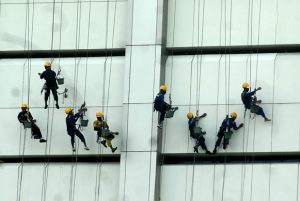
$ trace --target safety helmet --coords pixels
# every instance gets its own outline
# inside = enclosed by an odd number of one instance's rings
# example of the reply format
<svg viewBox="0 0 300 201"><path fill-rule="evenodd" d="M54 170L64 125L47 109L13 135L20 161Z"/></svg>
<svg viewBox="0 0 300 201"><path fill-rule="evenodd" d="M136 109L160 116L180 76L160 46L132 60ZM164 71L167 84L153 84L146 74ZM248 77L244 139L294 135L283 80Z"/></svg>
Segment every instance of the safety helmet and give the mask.
<svg viewBox="0 0 300 201"><path fill-rule="evenodd" d="M22 103L21 108L28 108L27 104L23 104Z"/></svg>
<svg viewBox="0 0 300 201"><path fill-rule="evenodd" d="M160 88L160 90L167 91L167 86L165 85L161 85Z"/></svg>
<svg viewBox="0 0 300 201"><path fill-rule="evenodd" d="M65 113L68 114L72 111L71 107L67 107L65 110Z"/></svg>
<svg viewBox="0 0 300 201"><path fill-rule="evenodd" d="M188 120L189 119L193 118L193 113L192 112L188 112L187 115Z"/></svg>
<svg viewBox="0 0 300 201"><path fill-rule="evenodd" d="M96 117L103 117L103 116L102 112L96 112Z"/></svg>
<svg viewBox="0 0 300 201"><path fill-rule="evenodd" d="M237 117L237 113L235 112L231 112L230 115L231 118L236 118Z"/></svg>
<svg viewBox="0 0 300 201"><path fill-rule="evenodd" d="M244 88L248 89L250 87L249 83L245 82L242 84L242 88L243 88L246 89Z"/></svg>
<svg viewBox="0 0 300 201"><path fill-rule="evenodd" d="M51 63L48 61L44 63L44 67L48 68L51 67Z"/></svg>

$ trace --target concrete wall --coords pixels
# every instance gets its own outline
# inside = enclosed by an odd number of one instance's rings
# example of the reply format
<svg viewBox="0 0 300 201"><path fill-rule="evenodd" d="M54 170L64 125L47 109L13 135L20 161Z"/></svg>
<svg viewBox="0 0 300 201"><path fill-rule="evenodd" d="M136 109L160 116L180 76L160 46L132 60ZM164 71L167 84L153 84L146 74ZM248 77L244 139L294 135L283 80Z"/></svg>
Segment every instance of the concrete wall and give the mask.
<svg viewBox="0 0 300 201"><path fill-rule="evenodd" d="M53 61L53 70L57 71L59 64L62 69L62 75L65 79L65 84L60 86L58 91L62 92L66 88L69 90L68 95L69 97L63 101L62 95L59 96L59 102L62 109L58 110L53 108L53 99L50 95L51 102L48 110L43 109L44 99L40 92L45 80L39 79L38 72L44 71L43 63L46 59L33 59L29 60L19 59L0 60L0 67L1 71L0 78L0 83L2 91L1 106L1 111L2 117L0 125L1 141L0 155L11 155L18 154L24 143L23 137L25 136L25 154L71 154L70 138L67 134L66 129L64 108L69 106L76 107L76 112L85 99L88 109L87 116L90 121L88 127L83 129L88 144L91 150L89 152L85 151L80 143L81 147L78 153L87 154L98 153L98 145L96 143L96 134L93 129L92 124L95 119L95 113L102 110L106 116L111 129L121 132L122 126L122 102L123 80L123 73L124 57L114 57L112 58L83 58L79 59L71 58L58 59ZM37 124L40 128L44 137L48 137L49 143L46 151L46 145L30 139L30 130L25 131L17 120L20 104L23 103L29 103L31 113L37 120ZM120 138L117 137L113 143L121 149L120 144ZM110 153L110 149L105 149L103 153Z"/></svg>
<svg viewBox="0 0 300 201"><path fill-rule="evenodd" d="M295 92L300 90L300 86L298 80L300 58L300 54L253 54L252 56L248 55L207 55L197 58L197 56L177 56L168 58L166 70L166 83L169 87L169 91L172 95L173 104L180 106L174 118L167 120L163 137L164 152L171 153L179 153L192 152L194 143L189 137L186 114L190 111L194 112L198 109L200 114L205 112L209 115L204 119L200 121L200 126L204 128L207 132L205 138L209 149L213 149L218 128L228 112L235 111L238 113L237 123L245 122L245 127L234 134L229 145L227 152L264 152L299 151L300 113L300 96ZM262 117L258 116L254 119L250 119L249 110L244 120L244 108L241 101L240 95L242 91L241 84L246 81L250 82L252 88L262 86L262 91L257 92L257 97L263 101L261 105L264 109L267 116L271 118L271 122L264 122Z"/></svg>
<svg viewBox="0 0 300 201"><path fill-rule="evenodd" d="M0 23L1 28L0 33L0 51L7 50L22 50L27 49L31 50L70 49L88 49L111 48L120 48L125 46L126 30L127 0L105 1L81 1L73 0L63 1L33 0L28 1L31 4L26 4L27 0L14 0L12 1L6 0L1 2Z"/></svg>
<svg viewBox="0 0 300 201"><path fill-rule="evenodd" d="M242 45L267 44L295 44L300 42L298 35L300 34L300 28L296 25L300 18L300 2L297 0L259 0L255 1L245 0L232 0L228 1L214 0L169 0L168 27L168 40L167 45L176 47L185 46L197 46Z"/></svg>
<svg viewBox="0 0 300 201"><path fill-rule="evenodd" d="M0 170L1 180L0 182L1 194L4 200L17 200L18 195L20 195L22 201L42 200L57 201L72 200L76 201L85 200L93 200L97 199L104 200L109 200L113 201L117 200L117 196L119 179L119 164L110 163L100 164L77 164L52 163L45 167L44 164L39 164L31 163L29 164L24 164L23 168L23 172L21 175L21 164L0 164ZM21 185L21 189L17 187ZM18 194L18 189L20 189Z"/></svg>

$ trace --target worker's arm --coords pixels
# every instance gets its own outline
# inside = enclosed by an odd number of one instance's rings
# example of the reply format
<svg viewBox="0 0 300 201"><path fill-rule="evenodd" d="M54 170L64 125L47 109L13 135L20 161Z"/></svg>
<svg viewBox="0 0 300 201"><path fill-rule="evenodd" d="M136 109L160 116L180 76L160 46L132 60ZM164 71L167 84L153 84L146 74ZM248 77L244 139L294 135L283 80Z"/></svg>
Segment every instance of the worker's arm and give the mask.
<svg viewBox="0 0 300 201"><path fill-rule="evenodd" d="M197 121L207 116L207 113L204 113L200 116L196 116L195 118Z"/></svg>

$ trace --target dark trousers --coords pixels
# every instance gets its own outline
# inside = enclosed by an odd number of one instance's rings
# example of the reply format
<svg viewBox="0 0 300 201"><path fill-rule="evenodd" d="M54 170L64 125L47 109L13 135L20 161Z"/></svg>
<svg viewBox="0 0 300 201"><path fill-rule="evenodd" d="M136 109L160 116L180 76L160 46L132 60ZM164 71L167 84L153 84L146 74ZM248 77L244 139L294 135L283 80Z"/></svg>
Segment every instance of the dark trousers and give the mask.
<svg viewBox="0 0 300 201"><path fill-rule="evenodd" d="M251 113L256 113L254 114L260 115L264 118L266 118L265 114L262 107L261 107L257 105L253 105L249 108L246 109L249 109Z"/></svg>
<svg viewBox="0 0 300 201"><path fill-rule="evenodd" d="M71 144L74 149L75 141L75 135L83 142L86 147L86 144L85 139L82 133L77 129L76 129L72 131L67 132L69 133L67 134L70 135L71 139Z"/></svg>
<svg viewBox="0 0 300 201"><path fill-rule="evenodd" d="M207 149L205 142L205 139L202 135L196 138L195 136L191 136L192 138L196 140L196 145L195 146L197 147L202 146L200 147L204 150L208 150Z"/></svg>
<svg viewBox="0 0 300 201"><path fill-rule="evenodd" d="M259 115L260 115L264 118L266 118L265 114L262 108L260 106L259 109L256 114Z"/></svg>
<svg viewBox="0 0 300 201"><path fill-rule="evenodd" d="M33 123L31 128L31 132L32 136L36 139L41 139L42 137L41 131L40 131L39 127L35 124Z"/></svg>
<svg viewBox="0 0 300 201"><path fill-rule="evenodd" d="M217 135L218 138L215 145L215 148L220 146L220 145L222 141L223 138L223 146L227 146L229 143L229 139L227 139L224 137L225 131L224 129L220 129Z"/></svg>
<svg viewBox="0 0 300 201"><path fill-rule="evenodd" d="M160 112L159 123L160 124L164 121L165 115L167 111L171 109L171 106L168 104L164 102L161 106L157 107L155 107L156 110Z"/></svg>
<svg viewBox="0 0 300 201"><path fill-rule="evenodd" d="M55 101L57 102L58 100L58 96L56 87L47 87L45 90L45 100L46 104L50 95L50 90L51 90Z"/></svg>

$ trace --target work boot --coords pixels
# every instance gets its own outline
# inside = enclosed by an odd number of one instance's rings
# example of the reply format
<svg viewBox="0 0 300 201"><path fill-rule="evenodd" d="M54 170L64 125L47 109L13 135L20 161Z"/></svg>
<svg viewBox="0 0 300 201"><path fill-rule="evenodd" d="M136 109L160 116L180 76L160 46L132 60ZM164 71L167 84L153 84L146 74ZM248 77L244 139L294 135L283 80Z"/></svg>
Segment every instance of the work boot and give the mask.
<svg viewBox="0 0 300 201"><path fill-rule="evenodd" d="M107 148L106 141L104 140L100 142L103 146Z"/></svg>
<svg viewBox="0 0 300 201"><path fill-rule="evenodd" d="M44 139L40 139L39 143L40 141L40 143L44 143L48 141Z"/></svg>
<svg viewBox="0 0 300 201"><path fill-rule="evenodd" d="M227 145L224 144L223 147L224 151L225 149L226 151Z"/></svg>
<svg viewBox="0 0 300 201"><path fill-rule="evenodd" d="M212 154L216 154L217 153L217 149L216 148L214 149Z"/></svg>
<svg viewBox="0 0 300 201"><path fill-rule="evenodd" d="M56 108L59 109L60 108L57 102L56 104Z"/></svg>
<svg viewBox="0 0 300 201"><path fill-rule="evenodd" d="M45 103L44 109L47 109L48 107L47 103L46 105Z"/></svg>
<svg viewBox="0 0 300 201"><path fill-rule="evenodd" d="M114 153L117 149L117 147L113 148L111 148L112 153Z"/></svg>
<svg viewBox="0 0 300 201"><path fill-rule="evenodd" d="M117 132L113 132L114 135L119 135L119 133Z"/></svg>
<svg viewBox="0 0 300 201"><path fill-rule="evenodd" d="M198 154L199 152L198 151L198 147L196 146L194 146L194 152Z"/></svg>
<svg viewBox="0 0 300 201"><path fill-rule="evenodd" d="M162 124L158 124L157 127L160 129L162 129Z"/></svg>
<svg viewBox="0 0 300 201"><path fill-rule="evenodd" d="M207 149L205 153L209 155L212 154L209 150L208 151Z"/></svg>
<svg viewBox="0 0 300 201"><path fill-rule="evenodd" d="M271 121L271 119L265 118L264 121L267 122L267 121Z"/></svg>
<svg viewBox="0 0 300 201"><path fill-rule="evenodd" d="M73 150L71 151L76 152L76 149L74 148L71 149Z"/></svg>
<svg viewBox="0 0 300 201"><path fill-rule="evenodd" d="M86 145L84 149L88 151L90 150Z"/></svg>

